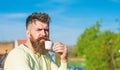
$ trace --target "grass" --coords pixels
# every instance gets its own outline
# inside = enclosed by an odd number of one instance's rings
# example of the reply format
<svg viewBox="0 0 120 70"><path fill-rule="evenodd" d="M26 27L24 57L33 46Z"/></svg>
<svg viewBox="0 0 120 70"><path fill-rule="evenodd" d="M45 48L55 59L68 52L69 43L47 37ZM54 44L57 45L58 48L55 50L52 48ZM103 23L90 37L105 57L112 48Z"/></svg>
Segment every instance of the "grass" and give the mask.
<svg viewBox="0 0 120 70"><path fill-rule="evenodd" d="M68 66L71 66L80 67L80 61L68 61Z"/></svg>
<svg viewBox="0 0 120 70"><path fill-rule="evenodd" d="M84 65L84 60L83 60L79 58L69 58L68 61L68 66L72 66L79 67L83 67Z"/></svg>

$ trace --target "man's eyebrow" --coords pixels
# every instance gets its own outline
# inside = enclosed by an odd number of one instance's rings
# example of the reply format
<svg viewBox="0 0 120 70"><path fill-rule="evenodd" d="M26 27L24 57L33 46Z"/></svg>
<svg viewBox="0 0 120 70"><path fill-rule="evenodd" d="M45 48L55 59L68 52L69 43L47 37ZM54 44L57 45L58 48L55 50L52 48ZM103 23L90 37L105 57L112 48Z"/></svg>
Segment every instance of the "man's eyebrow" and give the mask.
<svg viewBox="0 0 120 70"><path fill-rule="evenodd" d="M35 30L49 30L49 28L38 28Z"/></svg>

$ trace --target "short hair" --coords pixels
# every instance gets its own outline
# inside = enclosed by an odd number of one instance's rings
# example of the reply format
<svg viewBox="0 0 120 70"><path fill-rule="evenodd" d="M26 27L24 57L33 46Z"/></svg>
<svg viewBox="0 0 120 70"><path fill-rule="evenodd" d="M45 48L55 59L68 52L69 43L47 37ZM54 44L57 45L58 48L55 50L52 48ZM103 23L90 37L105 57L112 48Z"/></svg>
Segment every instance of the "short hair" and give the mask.
<svg viewBox="0 0 120 70"><path fill-rule="evenodd" d="M49 26L50 19L49 15L47 13L43 13L39 12L41 13L33 12L32 14L27 17L26 22L26 29L28 29L28 25L30 24L35 20L42 21L40 22L47 23Z"/></svg>

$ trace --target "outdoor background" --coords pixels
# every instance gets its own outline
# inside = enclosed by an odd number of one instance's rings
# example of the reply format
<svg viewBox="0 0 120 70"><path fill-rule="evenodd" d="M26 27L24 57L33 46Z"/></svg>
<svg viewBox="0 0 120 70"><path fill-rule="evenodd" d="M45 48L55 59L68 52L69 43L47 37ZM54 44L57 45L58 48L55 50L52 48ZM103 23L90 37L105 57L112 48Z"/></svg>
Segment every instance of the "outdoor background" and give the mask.
<svg viewBox="0 0 120 70"><path fill-rule="evenodd" d="M0 44L7 44L13 42L18 39L24 39L26 38L25 31L25 21L28 15L29 15L33 12L45 12L49 14L51 18L50 29L50 37L53 42L59 41L64 43L68 46L69 50L69 62L68 66L72 67L71 66L83 68L87 70L119 70L120 67L118 63L120 63L119 60L120 38L120 0L1 0L0 5ZM0 49L0 51L2 50L4 49ZM92 55L90 56L87 55ZM102 61L100 62L97 61Z"/></svg>

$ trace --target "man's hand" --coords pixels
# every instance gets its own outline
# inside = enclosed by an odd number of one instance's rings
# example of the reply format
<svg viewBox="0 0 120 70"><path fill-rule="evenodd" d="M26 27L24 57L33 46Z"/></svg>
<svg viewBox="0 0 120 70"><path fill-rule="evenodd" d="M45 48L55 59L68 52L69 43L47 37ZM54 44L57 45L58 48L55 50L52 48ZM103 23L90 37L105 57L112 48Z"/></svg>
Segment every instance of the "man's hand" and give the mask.
<svg viewBox="0 0 120 70"><path fill-rule="evenodd" d="M54 42L53 49L54 52L59 54L62 62L67 62L68 52L68 51L67 47L63 44L59 42L56 42L55 44Z"/></svg>

